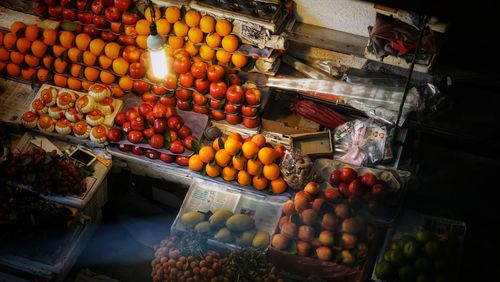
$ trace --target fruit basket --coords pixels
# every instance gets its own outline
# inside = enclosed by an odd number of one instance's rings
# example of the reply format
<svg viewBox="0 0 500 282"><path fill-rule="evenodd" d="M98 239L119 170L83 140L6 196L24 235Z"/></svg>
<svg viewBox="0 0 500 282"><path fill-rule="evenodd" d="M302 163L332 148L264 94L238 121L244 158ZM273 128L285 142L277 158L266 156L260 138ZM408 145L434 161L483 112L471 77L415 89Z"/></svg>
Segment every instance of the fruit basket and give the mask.
<svg viewBox="0 0 500 282"><path fill-rule="evenodd" d="M411 173L407 171L386 169L380 169L354 166L346 164L336 160L326 159L319 159L315 161L314 166L321 176L326 181L322 186L322 190L327 189L331 192L331 196L341 201L347 202L352 206L358 209L360 213L370 220L380 224L389 225L393 223L399 214L402 206L407 184L409 180ZM352 179L348 181L342 178L338 174L334 176L334 172L342 173L345 168L345 176Z"/></svg>
<svg viewBox="0 0 500 282"><path fill-rule="evenodd" d="M383 246L380 251L376 261L377 263L372 274L371 279L378 282L387 281L435 281L458 281L457 277L463 250L464 241L466 233L466 224L460 221L421 214L415 211L405 210L400 217L396 226L388 230Z"/></svg>
<svg viewBox="0 0 500 282"><path fill-rule="evenodd" d="M183 232L193 230L209 237L209 244L229 249L237 249L247 246L253 246L257 248L267 248L271 236L275 230L281 214L282 205L287 201L289 197L281 196L261 195L249 192L244 189L209 181L194 178L176 218L171 228L172 232Z"/></svg>

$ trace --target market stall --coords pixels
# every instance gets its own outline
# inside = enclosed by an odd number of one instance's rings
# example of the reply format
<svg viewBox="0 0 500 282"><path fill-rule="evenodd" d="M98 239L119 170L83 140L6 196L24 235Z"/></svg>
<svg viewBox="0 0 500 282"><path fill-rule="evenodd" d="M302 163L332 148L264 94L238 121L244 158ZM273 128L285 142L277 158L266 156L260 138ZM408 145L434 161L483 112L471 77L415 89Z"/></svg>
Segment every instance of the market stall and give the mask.
<svg viewBox="0 0 500 282"><path fill-rule="evenodd" d="M403 88L401 81L353 72L341 80L323 65L308 65L287 54L288 42L296 18L292 1L104 1L36 1L22 12L2 9L0 40L1 102L0 119L22 135L8 136L3 157L1 179L9 188L0 191L2 224L11 228L0 234L0 243L9 242L26 222L13 220L11 215L26 198L63 215L57 216L65 242L71 242L64 251L56 248L50 261L41 262L36 253L14 248L1 255L0 264L38 276L62 280L100 217L100 209L106 202L106 175L111 167L176 183L187 193L168 237L161 241L152 260L152 281L238 281L243 277L251 281L291 281L307 279L330 281L390 281L397 279L408 281L453 277L465 234L464 223L416 214L410 220L402 205L411 173L398 166L407 132L400 127L409 113L425 109L425 98L438 92L432 83L410 83L423 32L414 48L410 75ZM291 75L279 74L281 61L291 66ZM28 234L37 234L38 230L32 227Z"/></svg>

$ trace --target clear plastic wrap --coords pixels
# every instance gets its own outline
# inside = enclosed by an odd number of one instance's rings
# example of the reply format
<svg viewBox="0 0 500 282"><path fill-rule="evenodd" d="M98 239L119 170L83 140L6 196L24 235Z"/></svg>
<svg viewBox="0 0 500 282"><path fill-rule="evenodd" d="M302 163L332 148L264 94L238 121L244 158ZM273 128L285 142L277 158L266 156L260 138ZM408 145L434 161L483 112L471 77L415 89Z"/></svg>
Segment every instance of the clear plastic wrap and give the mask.
<svg viewBox="0 0 500 282"><path fill-rule="evenodd" d="M289 187L295 190L302 189L305 184L311 181L316 181L320 180L320 176L313 167L314 163L307 155L302 155L299 150L295 149L287 150L280 165L283 176Z"/></svg>

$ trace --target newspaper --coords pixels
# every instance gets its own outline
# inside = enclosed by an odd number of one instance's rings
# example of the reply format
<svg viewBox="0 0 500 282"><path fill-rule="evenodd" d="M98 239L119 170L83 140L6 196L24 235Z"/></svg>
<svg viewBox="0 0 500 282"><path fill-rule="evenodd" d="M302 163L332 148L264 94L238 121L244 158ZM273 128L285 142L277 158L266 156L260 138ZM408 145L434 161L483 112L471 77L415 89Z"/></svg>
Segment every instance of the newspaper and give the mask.
<svg viewBox="0 0 500 282"><path fill-rule="evenodd" d="M16 123L20 123L20 118L26 110L31 108L31 103L36 95L36 91L33 90L30 85L16 81L0 77L0 104L2 105L0 108L0 120L5 122Z"/></svg>

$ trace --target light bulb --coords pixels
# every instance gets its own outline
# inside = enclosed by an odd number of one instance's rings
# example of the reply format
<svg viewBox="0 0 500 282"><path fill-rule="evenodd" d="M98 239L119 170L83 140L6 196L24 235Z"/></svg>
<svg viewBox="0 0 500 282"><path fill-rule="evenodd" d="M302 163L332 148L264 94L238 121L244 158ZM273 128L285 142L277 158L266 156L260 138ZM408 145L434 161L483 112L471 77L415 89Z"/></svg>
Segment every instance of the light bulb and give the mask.
<svg viewBox="0 0 500 282"><path fill-rule="evenodd" d="M150 56L150 63L152 68L152 72L153 76L160 79L165 78L166 78L168 71L167 62L167 58L165 50L162 48L154 50L149 50Z"/></svg>

